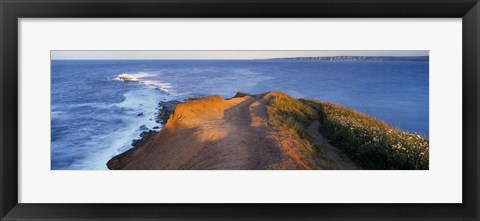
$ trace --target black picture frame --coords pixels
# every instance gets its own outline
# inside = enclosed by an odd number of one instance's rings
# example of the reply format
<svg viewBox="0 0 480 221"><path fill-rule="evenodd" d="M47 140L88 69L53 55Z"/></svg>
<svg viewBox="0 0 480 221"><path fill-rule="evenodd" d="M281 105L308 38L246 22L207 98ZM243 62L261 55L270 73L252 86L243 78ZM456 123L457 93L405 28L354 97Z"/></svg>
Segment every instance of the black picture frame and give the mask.
<svg viewBox="0 0 480 221"><path fill-rule="evenodd" d="M0 0L1 34L0 117L0 156L0 212L1 220L184 220L191 219L204 220L208 219L229 220L269 220L273 219L292 220L472 220L479 220L479 101L480 5L477 0L280 0L141 0L96 1L88 0ZM453 17L462 18L463 62L462 89L463 101L463 203L459 204L30 204L18 203L18 57L18 18L52 18L63 18L86 17L90 18L177 17L211 17L215 18L242 17L276 18L281 17L318 17L423 18L427 17L436 18Z"/></svg>

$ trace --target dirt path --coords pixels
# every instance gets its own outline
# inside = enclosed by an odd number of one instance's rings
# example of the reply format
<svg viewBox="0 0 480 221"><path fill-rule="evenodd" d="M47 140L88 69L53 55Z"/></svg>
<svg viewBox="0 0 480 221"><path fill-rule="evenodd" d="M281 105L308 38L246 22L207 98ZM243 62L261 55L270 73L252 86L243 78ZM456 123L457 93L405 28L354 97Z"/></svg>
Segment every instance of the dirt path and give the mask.
<svg viewBox="0 0 480 221"><path fill-rule="evenodd" d="M184 103L177 106L173 115L164 128L154 139L143 146L114 158L109 163L109 168L128 169L297 169L296 163L282 152L272 138L268 136L266 104L268 99L263 95L236 97L225 101L219 97L213 97Z"/></svg>
<svg viewBox="0 0 480 221"><path fill-rule="evenodd" d="M201 140L213 134L219 134L218 139L212 139L204 145L200 152L179 168L184 169L236 169L240 168L245 169L287 169L294 164L280 152L273 141L267 137L267 115L265 107L267 100L262 96L248 97L228 99L233 105L207 117L203 117L197 118L196 124L200 126L197 135ZM235 100L242 100L239 104Z"/></svg>
<svg viewBox="0 0 480 221"><path fill-rule="evenodd" d="M356 165L352 160L338 149L330 144L327 139L320 134L319 129L320 123L318 119L318 114L315 112L317 116L315 118L316 120L308 127L308 132L313 139L316 144L320 145L324 149L325 153L330 160L334 161L336 169L343 170L357 170L362 169Z"/></svg>

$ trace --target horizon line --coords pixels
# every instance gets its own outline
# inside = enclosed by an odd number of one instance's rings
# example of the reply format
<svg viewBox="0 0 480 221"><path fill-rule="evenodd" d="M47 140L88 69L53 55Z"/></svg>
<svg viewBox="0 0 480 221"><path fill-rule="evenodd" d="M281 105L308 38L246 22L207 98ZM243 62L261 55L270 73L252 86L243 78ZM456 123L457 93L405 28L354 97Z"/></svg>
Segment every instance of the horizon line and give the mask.
<svg viewBox="0 0 480 221"><path fill-rule="evenodd" d="M130 60L202 60L206 61L211 60L262 60L285 59L304 58L318 58L341 57L408 57L412 58L417 57L429 57L429 55L336 55L332 56L305 56L283 57L260 58L228 58L220 59L222 58L214 59L216 58L208 59L186 58L169 59L169 58L128 58L111 59L97 58L98 59L90 58L52 58L49 60L103 60L107 61Z"/></svg>

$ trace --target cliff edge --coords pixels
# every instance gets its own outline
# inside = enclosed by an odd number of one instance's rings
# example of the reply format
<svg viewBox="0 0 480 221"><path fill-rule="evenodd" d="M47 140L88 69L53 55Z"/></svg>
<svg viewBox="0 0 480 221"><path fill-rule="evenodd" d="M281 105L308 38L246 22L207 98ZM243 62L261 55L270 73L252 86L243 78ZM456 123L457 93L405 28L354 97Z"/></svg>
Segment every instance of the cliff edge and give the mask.
<svg viewBox="0 0 480 221"><path fill-rule="evenodd" d="M240 169L244 170L261 169L331 169L327 159L319 158L318 150L314 143L299 134L295 129L284 128L280 125L287 125L283 120L292 120L288 118L282 118L279 114L289 111L280 109L282 104L275 106L273 101L286 101L298 106L299 110L311 108L299 101L279 92L270 92L265 94L253 95L239 93L230 99L223 99L218 96L212 96L176 104L174 111L163 128L159 133L126 152L112 158L107 164L109 169L173 169ZM299 112L298 120L313 121L312 116L305 116Z"/></svg>

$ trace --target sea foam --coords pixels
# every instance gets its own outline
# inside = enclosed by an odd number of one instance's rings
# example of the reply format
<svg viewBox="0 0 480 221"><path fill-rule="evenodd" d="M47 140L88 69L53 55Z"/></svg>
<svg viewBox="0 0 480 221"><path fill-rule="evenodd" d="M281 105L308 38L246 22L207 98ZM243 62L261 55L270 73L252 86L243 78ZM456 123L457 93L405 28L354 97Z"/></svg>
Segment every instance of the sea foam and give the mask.
<svg viewBox="0 0 480 221"><path fill-rule="evenodd" d="M137 72L139 73L123 73L118 75L114 80L126 82L133 82L147 86L153 88L155 88L168 93L174 94L175 93L171 90L173 86L172 87L171 83L165 82L160 81L156 79L152 79L153 77L157 77L161 74L159 73Z"/></svg>

